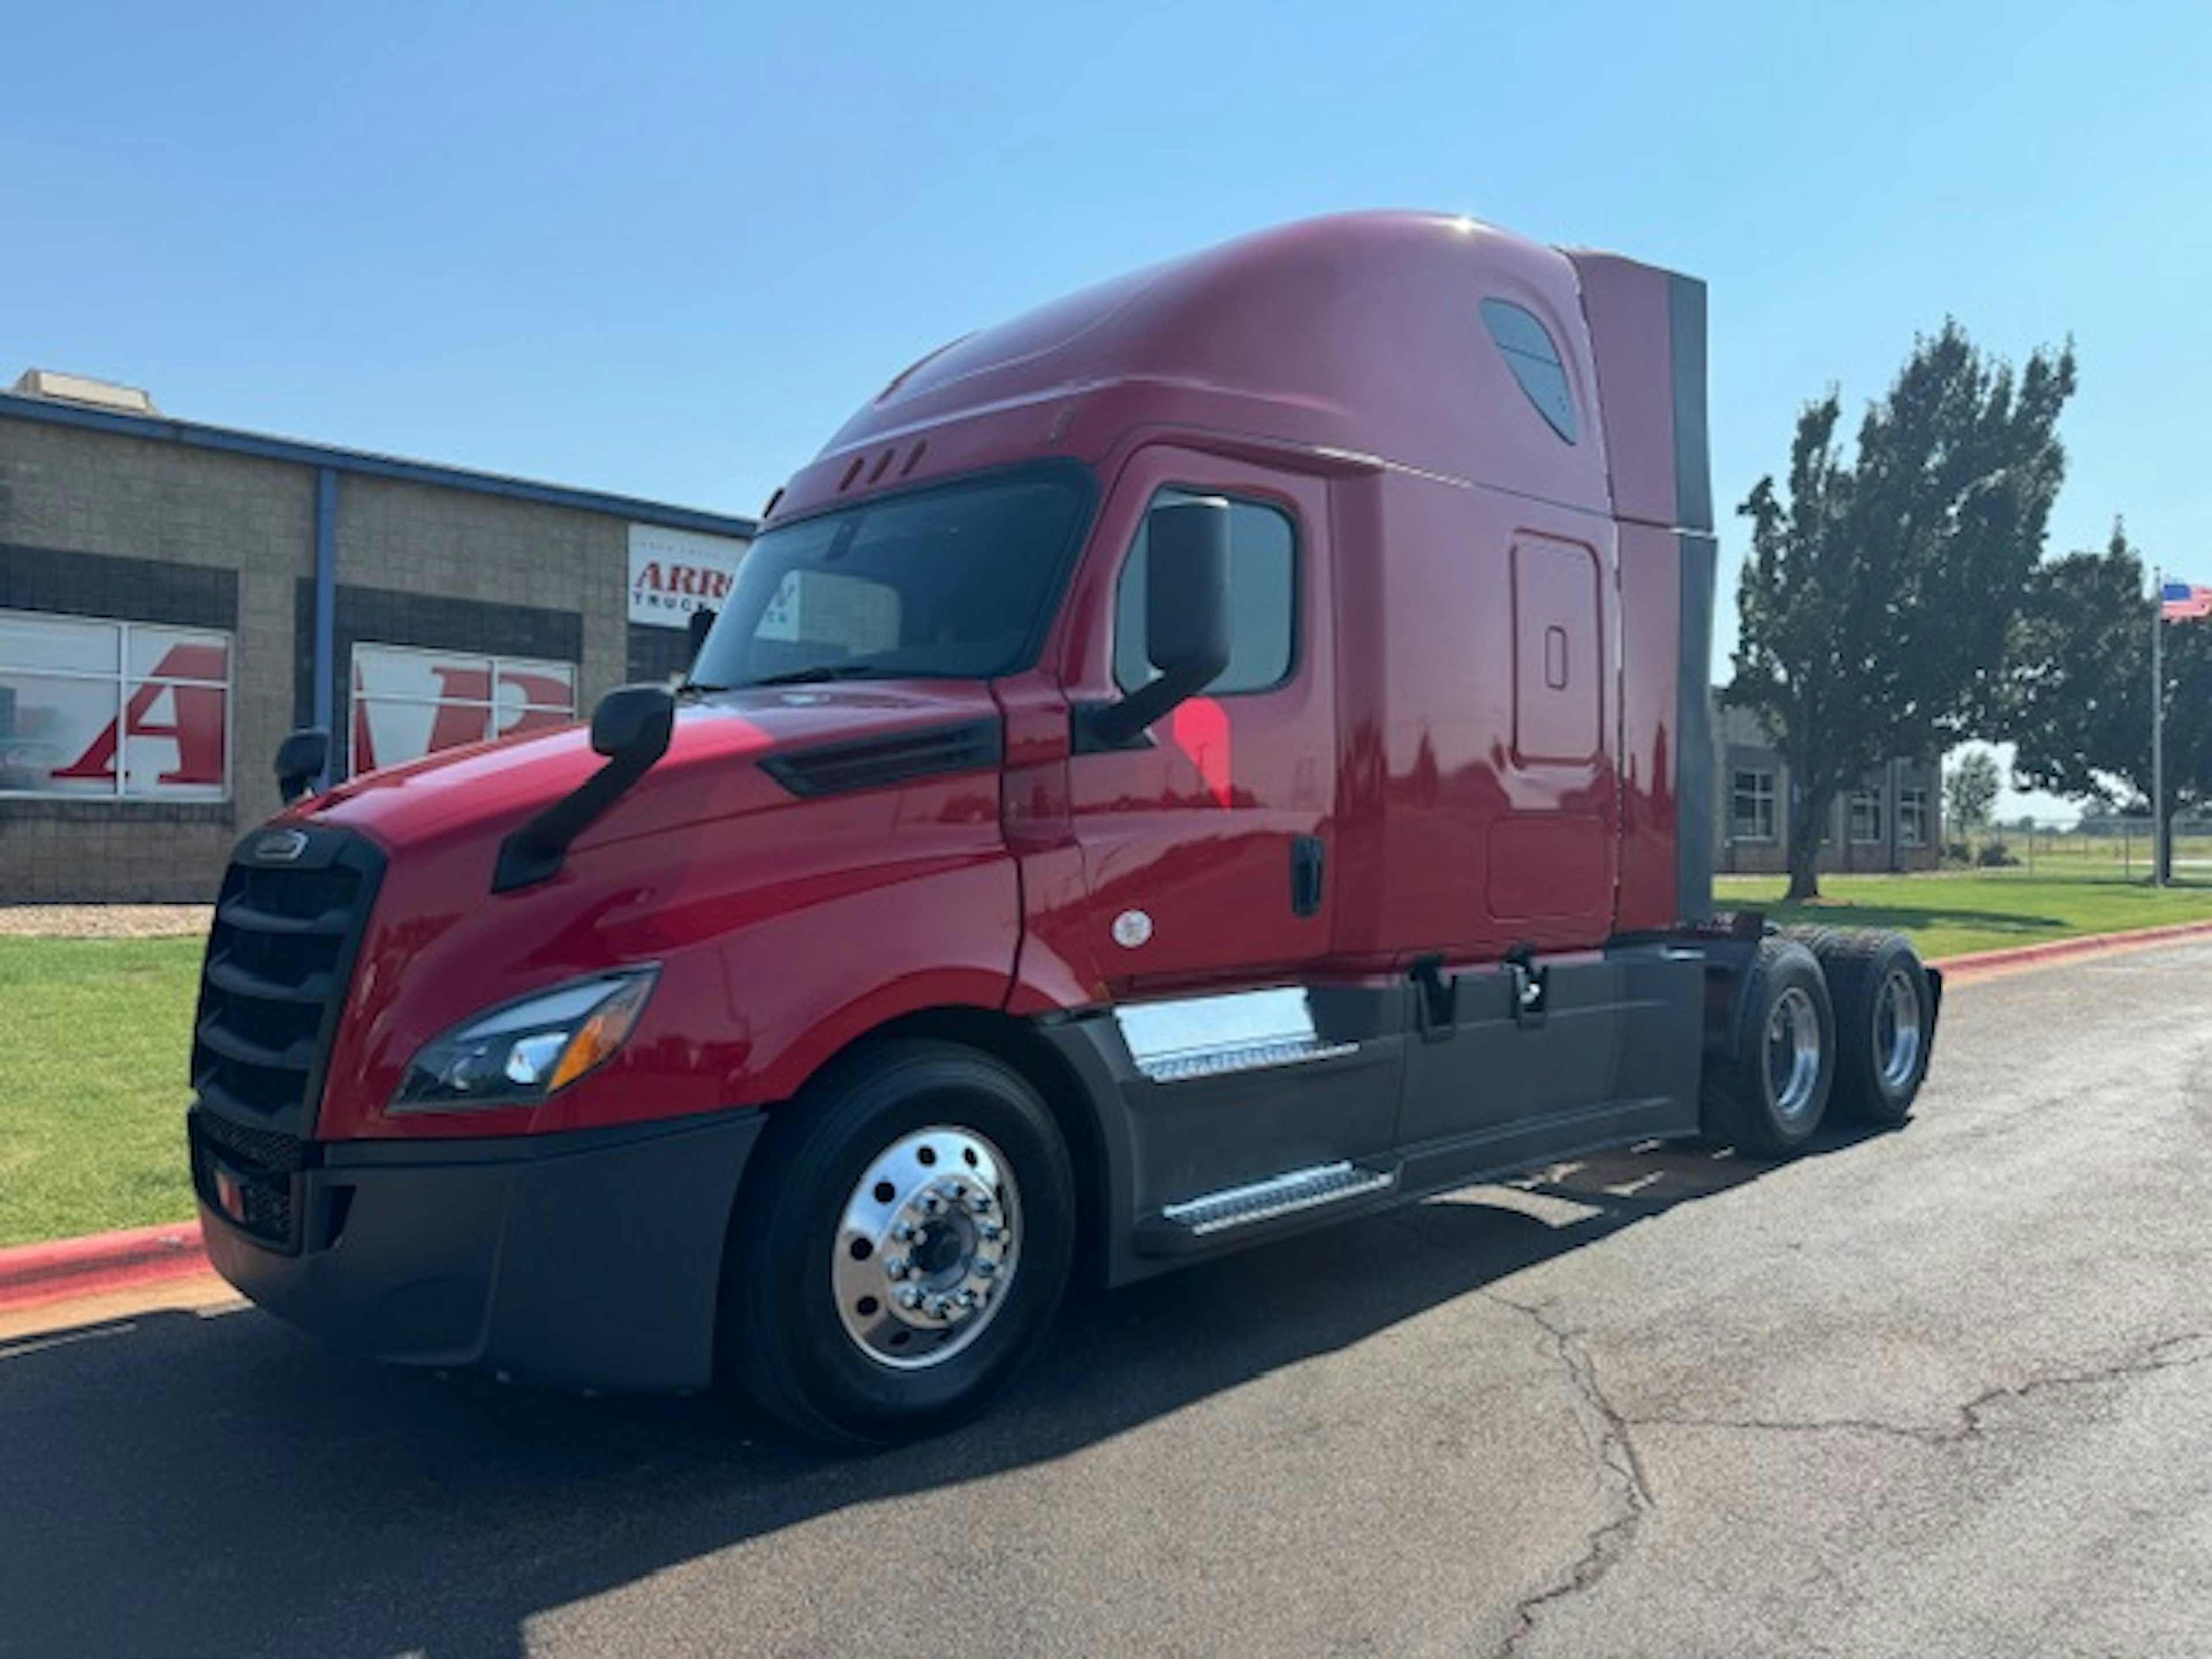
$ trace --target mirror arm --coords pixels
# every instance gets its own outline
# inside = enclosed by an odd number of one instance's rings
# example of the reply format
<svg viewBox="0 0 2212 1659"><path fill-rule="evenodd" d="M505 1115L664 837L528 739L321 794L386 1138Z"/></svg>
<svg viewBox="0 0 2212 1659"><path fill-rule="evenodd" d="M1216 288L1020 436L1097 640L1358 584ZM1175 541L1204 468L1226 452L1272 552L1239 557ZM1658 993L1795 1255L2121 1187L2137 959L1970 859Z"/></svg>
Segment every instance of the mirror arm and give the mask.
<svg viewBox="0 0 2212 1659"><path fill-rule="evenodd" d="M507 836L500 845L489 890L497 895L549 880L559 872L568 849L581 832L603 815L657 763L671 744L674 701L664 688L621 688L609 701L644 689L656 694L658 705L642 724L633 727L627 744L615 748L603 738L599 712L594 714L593 744L608 763L576 787Z"/></svg>
<svg viewBox="0 0 2212 1659"><path fill-rule="evenodd" d="M1157 722L1212 684L1228 666L1225 653L1218 659L1210 656L1176 666L1114 703L1083 712L1078 736L1103 749L1118 749L1133 744Z"/></svg>

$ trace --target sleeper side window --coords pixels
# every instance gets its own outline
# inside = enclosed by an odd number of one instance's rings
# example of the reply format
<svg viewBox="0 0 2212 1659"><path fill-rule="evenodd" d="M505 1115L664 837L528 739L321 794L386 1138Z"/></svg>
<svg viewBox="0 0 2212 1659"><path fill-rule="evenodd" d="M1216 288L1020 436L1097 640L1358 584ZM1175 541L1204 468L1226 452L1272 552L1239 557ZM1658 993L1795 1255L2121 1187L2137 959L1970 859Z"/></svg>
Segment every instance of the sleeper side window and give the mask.
<svg viewBox="0 0 2212 1659"><path fill-rule="evenodd" d="M1200 695L1213 696L1262 691L1279 686L1291 676L1296 662L1297 587L1296 532L1291 515L1272 505L1231 497L1230 525L1230 599L1231 650L1227 670ZM1146 634L1146 532L1140 528L1123 566L1116 593L1115 626L1115 682L1124 692L1133 691L1157 677L1158 671L1149 655ZM1160 491L1152 505L1219 497L1212 493L1170 489Z"/></svg>
<svg viewBox="0 0 2212 1659"><path fill-rule="evenodd" d="M1499 298L1483 298L1480 310L1486 327L1503 359L1530 404L1560 439L1571 445L1577 441L1578 426L1567 376L1558 347L1543 324L1528 309Z"/></svg>

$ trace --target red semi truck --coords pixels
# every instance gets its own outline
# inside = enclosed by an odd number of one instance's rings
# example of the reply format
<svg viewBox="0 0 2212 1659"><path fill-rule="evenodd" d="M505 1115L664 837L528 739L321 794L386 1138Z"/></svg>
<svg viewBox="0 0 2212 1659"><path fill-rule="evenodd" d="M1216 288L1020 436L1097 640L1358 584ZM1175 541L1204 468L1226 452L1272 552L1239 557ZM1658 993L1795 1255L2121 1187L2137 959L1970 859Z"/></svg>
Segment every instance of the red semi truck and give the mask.
<svg viewBox="0 0 2212 1659"><path fill-rule="evenodd" d="M198 1008L189 1144L210 1254L231 1282L274 1312L373 1357L592 1388L693 1389L726 1374L802 1431L855 1443L934 1432L976 1411L1038 1346L1072 1279L1115 1285L1512 1170L1617 1144L1704 1133L1769 1157L1802 1147L1830 1108L1881 1124L1905 1118L1927 1067L1942 986L1894 935L1822 933L1801 940L1711 910L1707 672L1715 561L1705 437L1702 285L1615 256L1549 249L1463 218L1406 213L1340 216L1258 235L1103 285L950 345L899 374L777 495L684 684L614 691L590 724L370 774L301 799L240 844L223 884ZM312 733L279 757L289 799L322 764Z"/></svg>

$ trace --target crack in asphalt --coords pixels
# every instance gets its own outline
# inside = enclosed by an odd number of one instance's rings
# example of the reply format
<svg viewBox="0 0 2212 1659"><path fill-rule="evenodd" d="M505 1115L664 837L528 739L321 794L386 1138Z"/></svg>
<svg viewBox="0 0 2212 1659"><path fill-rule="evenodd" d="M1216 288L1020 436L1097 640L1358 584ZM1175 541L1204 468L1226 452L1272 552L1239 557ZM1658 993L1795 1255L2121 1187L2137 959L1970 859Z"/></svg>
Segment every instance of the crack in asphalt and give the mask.
<svg viewBox="0 0 2212 1659"><path fill-rule="evenodd" d="M1516 1302L1493 1291L1483 1291L1484 1298L1524 1316L1538 1326L1543 1349L1559 1362L1592 1430L1585 1430L1598 1458L1601 1483L1610 1498L1613 1514L1587 1534L1582 1553L1559 1579L1516 1603L1512 1632L1495 1651L1492 1659L1511 1659L1535 1629L1544 1608L1593 1589L1626 1556L1646 1515L1657 1503L1635 1443L1634 1430L1656 1427L1706 1428L1753 1432L1874 1434L1945 1449L1982 1438L1991 1408L2050 1391L2094 1386L2212 1363L2212 1332L2192 1332L2161 1340L2124 1358L2089 1370L2053 1373L1989 1389L1957 1407L1957 1425L1940 1429L1862 1419L1790 1420L1628 1415L1613 1405L1599 1382L1593 1359L1574 1333L1556 1322L1543 1306Z"/></svg>
<svg viewBox="0 0 2212 1659"><path fill-rule="evenodd" d="M1544 1607L1591 1589L1625 1556L1655 1499L1632 1435L1630 1421L1612 1404L1598 1379L1593 1360L1571 1332L1554 1322L1541 1306L1516 1302L1493 1291L1484 1291L1485 1298L1528 1316L1539 1328L1545 1349L1559 1361L1583 1407L1582 1417L1596 1426L1584 1430L1598 1457L1601 1486L1606 1490L1614 1513L1587 1534L1583 1553L1559 1582L1520 1601L1514 1608L1515 1627L1493 1659L1509 1659L1534 1630Z"/></svg>
<svg viewBox="0 0 2212 1659"><path fill-rule="evenodd" d="M1777 1433L1862 1433L1902 1439L1924 1445L1947 1447L1977 1440L1984 1435L1985 1413L1999 1403L2024 1400L2045 1391L2098 1385L2141 1376L2212 1363L2212 1333L2193 1332L2160 1340L2130 1357L2086 1370L2054 1373L1990 1389L1955 1408L1959 1421L1952 1426L1938 1428L1864 1419L1786 1419L1644 1416L1628 1420L1632 1427L1703 1428ZM2202 1345L2198 1352L2183 1352L2197 1345Z"/></svg>

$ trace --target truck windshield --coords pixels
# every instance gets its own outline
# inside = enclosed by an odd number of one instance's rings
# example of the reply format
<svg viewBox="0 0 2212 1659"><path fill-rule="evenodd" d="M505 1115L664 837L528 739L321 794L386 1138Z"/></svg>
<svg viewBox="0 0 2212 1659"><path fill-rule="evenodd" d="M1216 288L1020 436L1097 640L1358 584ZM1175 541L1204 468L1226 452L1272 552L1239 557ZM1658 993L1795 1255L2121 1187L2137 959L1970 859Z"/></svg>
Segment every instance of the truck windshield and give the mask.
<svg viewBox="0 0 2212 1659"><path fill-rule="evenodd" d="M772 530L757 540L742 558L730 599L694 665L691 683L703 690L860 678L984 678L1013 672L1034 658L1087 515L1094 489L1087 473L1073 465L986 476L866 502Z"/></svg>

